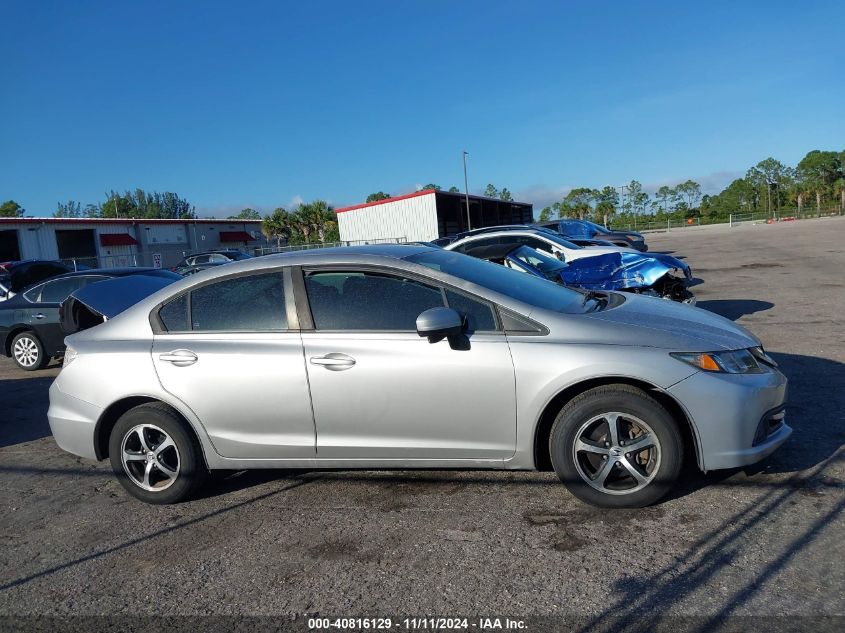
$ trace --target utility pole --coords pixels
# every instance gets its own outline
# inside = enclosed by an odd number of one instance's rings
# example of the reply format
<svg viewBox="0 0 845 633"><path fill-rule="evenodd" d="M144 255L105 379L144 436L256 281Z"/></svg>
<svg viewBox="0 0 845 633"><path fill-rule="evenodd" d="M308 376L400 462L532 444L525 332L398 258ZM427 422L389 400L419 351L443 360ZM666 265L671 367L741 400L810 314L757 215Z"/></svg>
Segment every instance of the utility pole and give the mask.
<svg viewBox="0 0 845 633"><path fill-rule="evenodd" d="M618 187L620 191L619 206L619 211L620 217L624 209L624 190L626 186L627 185L623 185L619 187Z"/></svg>
<svg viewBox="0 0 845 633"><path fill-rule="evenodd" d="M465 196L467 219L467 230L471 230L470 210L468 192L467 164L466 160L468 155L468 151L463 151L463 163L465 183Z"/></svg>

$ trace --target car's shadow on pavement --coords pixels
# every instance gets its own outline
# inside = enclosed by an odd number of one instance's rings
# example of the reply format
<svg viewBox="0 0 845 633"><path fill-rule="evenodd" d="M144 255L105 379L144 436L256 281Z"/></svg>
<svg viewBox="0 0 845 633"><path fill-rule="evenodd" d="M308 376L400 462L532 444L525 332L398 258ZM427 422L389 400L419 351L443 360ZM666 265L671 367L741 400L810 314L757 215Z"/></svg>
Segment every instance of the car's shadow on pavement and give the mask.
<svg viewBox="0 0 845 633"><path fill-rule="evenodd" d="M718 300L711 300L699 301L695 306L713 312L731 320L735 321L744 316L768 310L774 307L773 303L766 301L747 299L722 299Z"/></svg>
<svg viewBox="0 0 845 633"><path fill-rule="evenodd" d="M48 402L48 390L54 379L52 375L43 376L37 371L17 379L0 379L0 448L50 436L51 434L47 418Z"/></svg>

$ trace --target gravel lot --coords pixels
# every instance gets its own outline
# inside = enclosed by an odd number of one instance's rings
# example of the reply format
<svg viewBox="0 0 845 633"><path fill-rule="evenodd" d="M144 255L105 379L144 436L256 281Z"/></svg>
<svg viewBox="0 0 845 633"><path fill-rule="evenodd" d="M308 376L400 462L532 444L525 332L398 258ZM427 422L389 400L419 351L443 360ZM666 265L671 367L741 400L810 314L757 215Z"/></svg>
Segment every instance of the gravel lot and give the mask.
<svg viewBox="0 0 845 633"><path fill-rule="evenodd" d="M449 472L262 472L241 474L212 484L202 499L170 507L150 507L128 497L113 479L106 466L76 458L57 449L46 422L47 390L58 366L31 375L16 370L8 359L0 359L0 614L102 614L355 615L575 615L600 628L612 618L650 614L708 616L753 615L845 615L845 309L845 217L772 225L677 230L648 236L650 248L684 256L704 283L694 288L700 306L738 321L758 334L791 380L788 421L796 433L779 452L752 470L688 475L676 495L654 507L632 511L596 510L573 499L551 473Z"/></svg>

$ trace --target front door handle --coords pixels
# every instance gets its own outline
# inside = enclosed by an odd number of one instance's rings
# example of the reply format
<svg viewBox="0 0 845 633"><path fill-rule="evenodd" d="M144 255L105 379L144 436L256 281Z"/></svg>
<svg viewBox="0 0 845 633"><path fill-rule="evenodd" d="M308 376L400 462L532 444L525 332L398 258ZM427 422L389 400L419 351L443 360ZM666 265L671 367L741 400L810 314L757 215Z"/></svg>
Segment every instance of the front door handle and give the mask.
<svg viewBox="0 0 845 633"><path fill-rule="evenodd" d="M159 354L159 361L169 362L176 366L188 366L197 362L198 356L193 351L185 349L178 349L167 353Z"/></svg>
<svg viewBox="0 0 845 633"><path fill-rule="evenodd" d="M39 320L45 318L45 315L42 313L38 313L34 315L34 318Z"/></svg>
<svg viewBox="0 0 845 633"><path fill-rule="evenodd" d="M355 359L345 354L339 353L332 353L319 357L310 357L310 363L312 364L322 366L331 371L340 371L349 369L355 365L356 363Z"/></svg>

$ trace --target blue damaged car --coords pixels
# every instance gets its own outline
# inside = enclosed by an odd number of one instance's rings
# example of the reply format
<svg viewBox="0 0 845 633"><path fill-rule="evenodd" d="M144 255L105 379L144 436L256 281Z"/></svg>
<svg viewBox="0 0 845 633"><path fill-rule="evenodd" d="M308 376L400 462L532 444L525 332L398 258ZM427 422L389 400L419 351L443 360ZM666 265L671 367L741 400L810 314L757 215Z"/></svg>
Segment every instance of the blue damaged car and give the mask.
<svg viewBox="0 0 845 633"><path fill-rule="evenodd" d="M639 253L620 251L576 259L564 262L525 245L515 245L511 243L478 246L463 251L468 255L496 263L568 286L590 290L623 291L653 296L694 305L696 297L687 289L693 277L689 266L679 259L663 254L644 255ZM682 277L672 273L682 273Z"/></svg>

